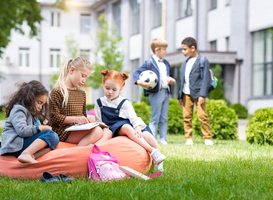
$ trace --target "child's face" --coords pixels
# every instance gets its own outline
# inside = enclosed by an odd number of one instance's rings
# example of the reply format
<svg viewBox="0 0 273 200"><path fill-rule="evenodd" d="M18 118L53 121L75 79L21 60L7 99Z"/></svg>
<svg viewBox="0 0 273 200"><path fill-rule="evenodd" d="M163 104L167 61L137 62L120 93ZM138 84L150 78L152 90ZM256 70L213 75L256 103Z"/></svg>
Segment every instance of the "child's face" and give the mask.
<svg viewBox="0 0 273 200"><path fill-rule="evenodd" d="M106 80L103 86L104 93L106 97L110 100L113 100L119 97L119 94L122 89L122 88L119 83L118 83L114 81L109 79L110 80Z"/></svg>
<svg viewBox="0 0 273 200"><path fill-rule="evenodd" d="M182 44L182 53L183 53L185 57L193 57L191 56L195 55L195 48L193 45L191 48L184 44Z"/></svg>
<svg viewBox="0 0 273 200"><path fill-rule="evenodd" d="M155 54L158 58L162 59L161 58L166 56L167 50L166 51L167 47L161 47L159 48L155 48Z"/></svg>
<svg viewBox="0 0 273 200"><path fill-rule="evenodd" d="M69 74L70 72L70 81L68 81L67 86L67 87L74 88L78 88L84 85L84 84L91 74L91 70L87 68L84 68L77 70L72 66L70 69Z"/></svg>
<svg viewBox="0 0 273 200"><path fill-rule="evenodd" d="M42 109L43 105L47 102L47 97L49 97L45 94L46 95L41 95L36 97L35 105L37 113L38 111L39 113Z"/></svg>

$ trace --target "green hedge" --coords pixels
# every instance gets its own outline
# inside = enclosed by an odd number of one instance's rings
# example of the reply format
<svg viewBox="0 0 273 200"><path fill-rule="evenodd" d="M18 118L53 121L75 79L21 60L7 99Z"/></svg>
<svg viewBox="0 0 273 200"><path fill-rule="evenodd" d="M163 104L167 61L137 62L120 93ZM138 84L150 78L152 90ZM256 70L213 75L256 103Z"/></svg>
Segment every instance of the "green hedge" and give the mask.
<svg viewBox="0 0 273 200"><path fill-rule="evenodd" d="M95 105L93 104L88 104L87 103L86 108L89 110L93 109Z"/></svg>
<svg viewBox="0 0 273 200"><path fill-rule="evenodd" d="M179 108L178 104L178 100L174 99L170 99L169 104L168 121L168 134L184 134L183 116L182 109Z"/></svg>
<svg viewBox="0 0 273 200"><path fill-rule="evenodd" d="M178 104L178 100L174 99L170 99L169 105L168 120L168 134L184 134L183 117L182 113L182 109L179 108ZM144 122L148 125L150 120L151 113L151 109L149 105L148 106L146 101L144 102L139 103L133 102L132 104L138 117L141 117Z"/></svg>
<svg viewBox="0 0 273 200"><path fill-rule="evenodd" d="M230 107L235 110L236 113L240 119L246 119L248 116L248 109L246 107L239 103L235 103L237 104L234 104L231 106Z"/></svg>
<svg viewBox="0 0 273 200"><path fill-rule="evenodd" d="M238 121L238 117L233 109L229 108L224 100L207 100L206 103L207 111L210 123L211 128L212 136L213 139L226 140L235 140L238 138L237 133ZM194 111L193 124L193 128L194 134L198 135L202 135L200 122L198 119L196 110Z"/></svg>
<svg viewBox="0 0 273 200"><path fill-rule="evenodd" d="M248 142L252 144L253 143L271 145L273 145L273 108L263 108L265 109L260 109L256 111L247 125L246 130L246 138Z"/></svg>
<svg viewBox="0 0 273 200"><path fill-rule="evenodd" d="M142 118L142 119L148 126L150 119L151 114L151 110L150 106L143 102L139 103L133 102L132 104L136 113L138 117Z"/></svg>

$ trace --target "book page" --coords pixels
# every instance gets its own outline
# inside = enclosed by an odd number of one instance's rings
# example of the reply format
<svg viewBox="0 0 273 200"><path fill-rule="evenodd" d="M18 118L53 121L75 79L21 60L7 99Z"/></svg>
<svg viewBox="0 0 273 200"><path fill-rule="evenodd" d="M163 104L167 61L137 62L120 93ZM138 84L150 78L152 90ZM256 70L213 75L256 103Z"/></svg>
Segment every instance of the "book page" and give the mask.
<svg viewBox="0 0 273 200"><path fill-rule="evenodd" d="M77 124L70 127L64 130L67 131L74 131L85 130L89 130L97 126L102 126L100 127L105 128L109 127L105 124L101 122L93 122L95 123L90 123L79 125L81 124Z"/></svg>

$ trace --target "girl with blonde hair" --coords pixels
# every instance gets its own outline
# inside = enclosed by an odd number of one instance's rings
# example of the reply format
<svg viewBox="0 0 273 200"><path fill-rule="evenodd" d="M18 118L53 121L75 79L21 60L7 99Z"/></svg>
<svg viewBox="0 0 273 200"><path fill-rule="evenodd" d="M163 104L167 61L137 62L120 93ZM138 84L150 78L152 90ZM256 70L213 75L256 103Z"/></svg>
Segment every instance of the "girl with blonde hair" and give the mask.
<svg viewBox="0 0 273 200"><path fill-rule="evenodd" d="M55 85L50 94L50 113L52 128L58 135L60 139L60 141L69 143L78 144L78 146L86 146L99 141L103 134L101 128L97 127L90 130L75 131L69 132L65 131L65 129L75 124L85 124L90 122L87 117L86 108L86 95L84 91L78 88L84 85L91 73L92 67L90 63L86 58L82 57L78 57L74 59L69 59L63 68L57 81Z"/></svg>

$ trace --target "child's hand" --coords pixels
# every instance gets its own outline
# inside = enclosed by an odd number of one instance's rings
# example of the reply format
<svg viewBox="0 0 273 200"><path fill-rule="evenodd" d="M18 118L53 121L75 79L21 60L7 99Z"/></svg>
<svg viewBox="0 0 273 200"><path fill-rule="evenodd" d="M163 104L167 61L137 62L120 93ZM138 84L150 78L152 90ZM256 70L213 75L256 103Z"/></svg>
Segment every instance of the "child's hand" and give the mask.
<svg viewBox="0 0 273 200"><path fill-rule="evenodd" d="M147 78L146 80L138 80L137 83L139 85L145 89L149 89L150 87L150 83L148 83L146 82Z"/></svg>
<svg viewBox="0 0 273 200"><path fill-rule="evenodd" d="M83 124L89 123L89 120L84 116L78 116L76 117L75 118L75 123L80 124L80 125Z"/></svg>
<svg viewBox="0 0 273 200"><path fill-rule="evenodd" d="M175 83L175 79L171 77L167 76L166 80L168 85L171 85Z"/></svg>
<svg viewBox="0 0 273 200"><path fill-rule="evenodd" d="M46 130L52 130L52 127L47 125L40 125L39 128L41 131Z"/></svg>
<svg viewBox="0 0 273 200"><path fill-rule="evenodd" d="M178 104L181 109L183 109L183 100L181 99L179 99L179 103Z"/></svg>
<svg viewBox="0 0 273 200"><path fill-rule="evenodd" d="M201 104L205 103L206 99L206 97L201 96L198 98L198 102Z"/></svg>
<svg viewBox="0 0 273 200"><path fill-rule="evenodd" d="M141 129L141 126L137 126L135 129L135 133L136 137L141 138L143 137Z"/></svg>

